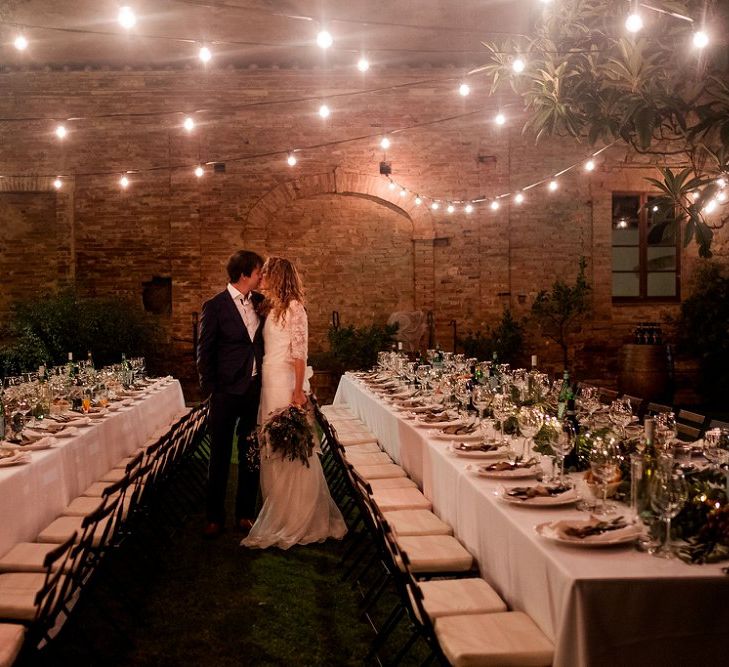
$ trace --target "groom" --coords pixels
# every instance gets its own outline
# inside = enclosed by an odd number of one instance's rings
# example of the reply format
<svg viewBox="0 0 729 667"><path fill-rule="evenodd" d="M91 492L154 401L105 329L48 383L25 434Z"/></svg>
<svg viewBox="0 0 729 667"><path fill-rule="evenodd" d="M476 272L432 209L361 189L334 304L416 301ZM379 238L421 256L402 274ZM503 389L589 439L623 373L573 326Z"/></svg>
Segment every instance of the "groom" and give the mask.
<svg viewBox="0 0 729 667"><path fill-rule="evenodd" d="M214 537L222 532L225 518L225 501L234 432L237 422L239 471L235 510L237 526L246 532L254 522L259 480L259 471L251 471L246 464L250 443L249 437L256 427L261 388L261 369L263 354L263 321L257 311L263 297L254 291L259 284L263 260L257 253L241 250L231 256L227 265L229 281L227 288L203 304L200 322L197 363L203 397L210 397L209 428L211 436L211 448L206 499L207 524L204 529L204 537Z"/></svg>

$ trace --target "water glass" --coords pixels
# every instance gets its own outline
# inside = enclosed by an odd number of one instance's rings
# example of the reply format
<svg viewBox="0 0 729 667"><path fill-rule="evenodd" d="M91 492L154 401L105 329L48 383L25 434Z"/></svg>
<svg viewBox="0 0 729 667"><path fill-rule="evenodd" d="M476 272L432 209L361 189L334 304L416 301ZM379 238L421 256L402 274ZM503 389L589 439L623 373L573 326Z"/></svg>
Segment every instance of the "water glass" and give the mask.
<svg viewBox="0 0 729 667"><path fill-rule="evenodd" d="M671 465L662 465L656 470L651 483L651 506L654 511L665 523L665 533L663 545L652 554L657 557L669 559L675 557L674 551L670 544L671 536L671 521L682 509L688 498L688 486L682 472Z"/></svg>

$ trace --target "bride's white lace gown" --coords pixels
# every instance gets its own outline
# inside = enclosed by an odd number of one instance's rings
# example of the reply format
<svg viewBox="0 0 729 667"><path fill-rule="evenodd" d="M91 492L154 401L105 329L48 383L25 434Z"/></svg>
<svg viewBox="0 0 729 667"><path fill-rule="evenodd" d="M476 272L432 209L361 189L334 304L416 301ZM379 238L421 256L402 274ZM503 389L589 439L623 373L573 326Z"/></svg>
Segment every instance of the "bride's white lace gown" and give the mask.
<svg viewBox="0 0 729 667"><path fill-rule="evenodd" d="M296 544L306 544L323 541L330 537L341 539L347 531L340 511L330 495L316 450L309 459L309 468L299 460L291 461L262 447L261 456L261 488L264 504L248 536L240 542L243 546L259 548L274 546L286 549ZM265 351L262 367L262 387L259 420L262 424L270 413L290 405L295 383L293 359L307 359L308 327L306 311L300 302L292 301L281 322L270 316L266 319L263 332Z"/></svg>

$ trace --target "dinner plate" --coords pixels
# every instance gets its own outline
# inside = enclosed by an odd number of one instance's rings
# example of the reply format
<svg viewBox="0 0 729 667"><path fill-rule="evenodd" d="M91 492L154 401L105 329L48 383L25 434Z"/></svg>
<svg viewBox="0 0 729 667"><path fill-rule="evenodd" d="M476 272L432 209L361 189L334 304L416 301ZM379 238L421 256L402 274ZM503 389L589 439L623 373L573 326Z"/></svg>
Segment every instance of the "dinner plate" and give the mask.
<svg viewBox="0 0 729 667"><path fill-rule="evenodd" d="M0 467L8 467L25 464L30 462L30 457L26 454L21 452L13 456L0 459Z"/></svg>
<svg viewBox="0 0 729 667"><path fill-rule="evenodd" d="M70 438L76 436L78 433L78 429L74 427L68 427L54 434L54 437L59 438Z"/></svg>
<svg viewBox="0 0 729 667"><path fill-rule="evenodd" d="M469 459L485 459L502 458L506 453L506 449L500 448L492 451L474 450L470 451L466 450L461 450L452 444L448 446L448 451L452 454L459 457Z"/></svg>
<svg viewBox="0 0 729 667"><path fill-rule="evenodd" d="M461 425L464 423L461 419L452 420L443 422L424 422L418 419L415 424L416 426L421 428L436 429L443 429L444 427L451 426Z"/></svg>
<svg viewBox="0 0 729 667"><path fill-rule="evenodd" d="M504 487L500 487L494 494L503 502L510 504L527 507L552 507L571 504L580 499L576 489L572 488L557 495L551 496L539 496L527 499L523 499L507 495L508 489Z"/></svg>
<svg viewBox="0 0 729 667"><path fill-rule="evenodd" d="M447 433L441 429L434 433L432 437L439 440L455 441L464 442L478 442L484 440L484 434L478 427L474 432L457 434Z"/></svg>
<svg viewBox="0 0 729 667"><path fill-rule="evenodd" d="M492 470L494 471L485 470L485 466L482 465L470 464L468 470L480 477L498 479L523 479L535 476L537 467L536 465L525 468L518 468L514 470Z"/></svg>
<svg viewBox="0 0 729 667"><path fill-rule="evenodd" d="M587 525L593 522L592 518L585 520L577 520L546 522L535 526L535 532L546 539L561 544L585 548L594 548L607 547L632 543L640 536L642 529L638 524L630 524L623 528L598 535L582 538L567 536L560 532L559 527L566 524L578 527Z"/></svg>

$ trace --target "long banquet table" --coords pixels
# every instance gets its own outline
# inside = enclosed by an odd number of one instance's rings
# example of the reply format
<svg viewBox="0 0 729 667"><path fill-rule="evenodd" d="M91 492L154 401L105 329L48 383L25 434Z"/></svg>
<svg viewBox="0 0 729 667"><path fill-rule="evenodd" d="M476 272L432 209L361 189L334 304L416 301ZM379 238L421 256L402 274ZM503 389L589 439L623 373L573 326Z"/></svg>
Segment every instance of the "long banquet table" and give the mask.
<svg viewBox="0 0 729 667"><path fill-rule="evenodd" d="M526 611L555 645L555 665L564 667L650 665L724 664L729 643L729 576L722 573L721 565L688 565L680 561L658 559L628 547L591 549L569 547L547 541L535 534L536 524L566 518L585 518L574 508L518 507L500 502L494 494L501 482L475 476L466 469L469 461L449 454L446 442L429 437L429 432L404 420L399 413L351 375L342 376L334 403L347 405L370 428L384 449L420 485L433 506L433 511L453 527L455 535L477 560L483 577L498 591L512 610Z"/></svg>
<svg viewBox="0 0 729 667"><path fill-rule="evenodd" d="M29 464L0 468L0 557L19 542L33 540L37 534L59 515L69 503L120 461L170 425L185 409L184 398L179 381L175 380L164 385L153 386L144 398L120 409L99 420L94 420L89 427L81 428L75 436L65 439L57 438L50 449L29 452L31 459Z"/></svg>

